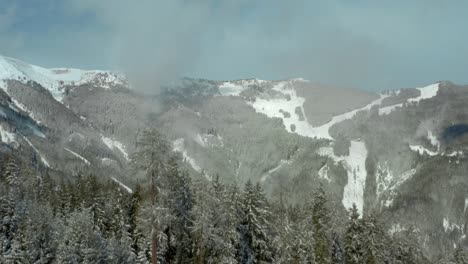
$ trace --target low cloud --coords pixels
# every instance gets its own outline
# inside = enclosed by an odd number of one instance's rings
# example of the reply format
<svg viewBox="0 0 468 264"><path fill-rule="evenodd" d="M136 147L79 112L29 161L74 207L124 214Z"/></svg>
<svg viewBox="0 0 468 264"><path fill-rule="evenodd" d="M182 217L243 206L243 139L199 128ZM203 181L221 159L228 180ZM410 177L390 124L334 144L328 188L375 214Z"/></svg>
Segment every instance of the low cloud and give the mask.
<svg viewBox="0 0 468 264"><path fill-rule="evenodd" d="M468 31L464 26L467 21L463 12L468 5L466 1L442 2L433 0L405 2L395 1L378 4L369 0L351 2L347 1L217 0L143 0L137 1L115 0L32 0L27 3L14 1L16 8L8 9L0 2L0 52L34 63L50 67L77 67L121 70L126 73L136 88L144 92L157 93L161 85L185 76L220 80L245 78L282 79L292 77L303 77L312 81L337 86L381 90L394 88L419 86L446 79L458 82L468 82L465 72L468 63L465 59L468 55ZM25 9L28 14L27 20L22 14Z"/></svg>

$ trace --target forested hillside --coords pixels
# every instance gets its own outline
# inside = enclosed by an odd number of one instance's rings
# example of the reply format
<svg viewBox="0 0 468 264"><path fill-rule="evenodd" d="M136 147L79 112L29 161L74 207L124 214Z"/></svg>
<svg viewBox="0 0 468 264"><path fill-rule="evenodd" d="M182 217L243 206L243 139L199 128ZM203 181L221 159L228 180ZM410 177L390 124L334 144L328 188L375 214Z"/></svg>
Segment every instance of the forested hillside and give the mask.
<svg viewBox="0 0 468 264"><path fill-rule="evenodd" d="M133 172L146 174L146 180L141 182L132 190L101 175L84 174L71 181L54 179L45 172L40 174L13 154L3 157L0 182L0 263L353 263L467 263L466 252L460 248L430 261L416 239L417 228L385 232L378 214L370 214L362 219L354 205L346 216L333 209L338 201L330 200L322 187L317 186L311 199L300 204L291 204L281 198L274 201L268 200L260 184L248 181L241 190L235 185L224 185L216 175L211 182L192 181L188 173L179 167L180 157L170 149L168 141L156 129L143 132L138 142L138 151L132 155Z"/></svg>

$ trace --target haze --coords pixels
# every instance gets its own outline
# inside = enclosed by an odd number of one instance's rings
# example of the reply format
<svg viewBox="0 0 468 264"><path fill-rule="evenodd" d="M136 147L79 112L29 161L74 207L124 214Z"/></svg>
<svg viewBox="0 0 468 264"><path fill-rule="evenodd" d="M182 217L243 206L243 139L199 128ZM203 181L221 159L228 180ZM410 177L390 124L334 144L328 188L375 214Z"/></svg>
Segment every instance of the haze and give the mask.
<svg viewBox="0 0 468 264"><path fill-rule="evenodd" d="M126 72L139 86L150 89L160 83L174 80L183 76L221 80L247 78L278 79L301 77L317 82L345 87L353 87L375 91L394 88L422 86L440 80L449 80L460 83L467 83L468 54L467 1L388 1L384 4L373 1L293 1L267 0L249 1L183 0L141 1L107 0L96 1L86 0L2 0L0 4L0 54L47 67L70 67L90 69L112 69Z"/></svg>

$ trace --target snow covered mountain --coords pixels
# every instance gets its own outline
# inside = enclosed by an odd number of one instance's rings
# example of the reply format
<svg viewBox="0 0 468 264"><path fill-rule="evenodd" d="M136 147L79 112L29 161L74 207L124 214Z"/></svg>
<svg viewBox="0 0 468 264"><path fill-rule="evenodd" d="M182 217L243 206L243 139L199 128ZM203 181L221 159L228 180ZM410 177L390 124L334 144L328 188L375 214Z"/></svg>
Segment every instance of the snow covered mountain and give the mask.
<svg viewBox="0 0 468 264"><path fill-rule="evenodd" d="M86 71L77 69L65 68L60 68L48 69L33 65L11 58L0 56L0 87L4 89L6 80L16 80L25 83L32 81L38 83L50 92L57 101L62 101L66 86L77 86L85 84L94 84L104 88L109 88L113 86L123 86L128 87L127 81L123 75L107 71L100 71L96 70L90 71Z"/></svg>
<svg viewBox="0 0 468 264"><path fill-rule="evenodd" d="M131 171L129 160L139 133L147 127L158 127L173 143L173 150L178 152L193 176L208 181L218 174L223 181L241 184L248 180L261 183L273 200L286 192L290 202L303 202L319 184L323 184L342 214L354 203L362 214L376 213L384 217L387 230L402 230L416 224L422 244L434 254L455 243L466 243L468 196L467 160L468 142L468 87L445 82L440 82L421 87L396 90L375 94L356 90L322 86L303 79L272 81L254 79L231 81L219 81L184 79L163 89L163 93L153 96L142 96L133 90L122 75L104 71L89 71L73 69L46 69L5 57L0 57L0 153L4 155L15 154L39 170L45 171L57 178L72 177L79 173L95 173L99 175L110 175L128 191L137 180Z"/></svg>

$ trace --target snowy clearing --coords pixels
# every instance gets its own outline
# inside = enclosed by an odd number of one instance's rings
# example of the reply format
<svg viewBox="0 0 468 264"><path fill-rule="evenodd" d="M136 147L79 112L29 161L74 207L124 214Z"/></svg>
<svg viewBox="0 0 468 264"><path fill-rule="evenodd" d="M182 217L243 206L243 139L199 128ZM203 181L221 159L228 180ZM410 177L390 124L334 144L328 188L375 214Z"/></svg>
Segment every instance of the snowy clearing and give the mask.
<svg viewBox="0 0 468 264"><path fill-rule="evenodd" d="M422 100L430 99L431 98L437 95L437 93L439 89L439 83L437 83L425 87L419 88L417 88L420 92L421 93L419 97L413 98L408 99L408 102L414 102L418 103Z"/></svg>
<svg viewBox="0 0 468 264"><path fill-rule="evenodd" d="M77 158L83 161L85 164L90 165L90 162L86 159L77 153L67 148L63 148Z"/></svg>
<svg viewBox="0 0 468 264"><path fill-rule="evenodd" d="M282 98L274 98L268 99L258 98L253 102L248 102L255 110L256 112L261 113L271 118L281 118L288 132L299 134L299 135L312 138L333 140L329 133L329 129L336 124L352 118L360 111L369 110L375 105L380 105L383 99L390 95L382 95L377 99L365 106L340 115L335 116L327 123L321 126L313 127L307 120L303 106L305 98L298 96L295 89L291 84L295 81L304 81L302 80L294 80L292 81L284 81L277 84L272 89L284 95ZM295 112L296 108L300 108L304 116L305 120L301 120L299 116ZM283 112L290 113L289 117L284 116Z"/></svg>
<svg viewBox="0 0 468 264"><path fill-rule="evenodd" d="M351 208L353 204L356 204L358 210L362 217L364 202L364 191L367 174L365 163L368 152L364 142L360 141L351 141L351 143L348 156L337 156L333 154L333 149L330 147L324 147L319 150L319 154L330 157L336 162L343 161L348 177L348 181L344 189L342 202L345 208L347 209Z"/></svg>
<svg viewBox="0 0 468 264"><path fill-rule="evenodd" d="M431 98L437 95L437 93L439 89L439 83L437 83L425 87L419 88L415 88L420 91L420 95L417 97L406 100L407 103L418 103L422 100L430 99ZM404 105L405 104L401 103L393 105L380 108L379 109L379 115L387 115L394 111L395 109L403 107ZM399 94L400 90L399 89L397 94L396 92L395 95Z"/></svg>

